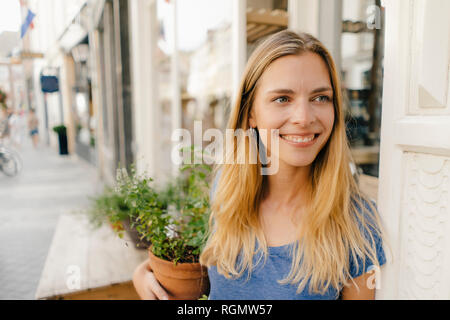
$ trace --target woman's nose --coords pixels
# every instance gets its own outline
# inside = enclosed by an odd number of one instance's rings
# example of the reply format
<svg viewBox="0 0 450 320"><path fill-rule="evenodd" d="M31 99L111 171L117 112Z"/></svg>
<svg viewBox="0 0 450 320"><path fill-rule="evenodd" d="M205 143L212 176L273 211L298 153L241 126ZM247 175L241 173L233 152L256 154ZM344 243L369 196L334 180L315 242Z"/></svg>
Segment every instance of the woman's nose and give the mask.
<svg viewBox="0 0 450 320"><path fill-rule="evenodd" d="M297 124L303 127L307 127L313 123L316 119L314 112L310 103L308 100L303 100L293 105L293 109L291 119L294 124Z"/></svg>

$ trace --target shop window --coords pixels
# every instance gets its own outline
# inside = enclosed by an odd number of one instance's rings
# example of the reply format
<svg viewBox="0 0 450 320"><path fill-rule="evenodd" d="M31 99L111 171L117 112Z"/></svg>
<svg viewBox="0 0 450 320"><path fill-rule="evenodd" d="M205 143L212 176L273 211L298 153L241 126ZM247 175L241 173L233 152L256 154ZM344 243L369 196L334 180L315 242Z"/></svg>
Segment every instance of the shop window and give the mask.
<svg viewBox="0 0 450 320"><path fill-rule="evenodd" d="M341 44L341 73L346 107L346 116L347 132L356 164L365 175L378 176L379 149L383 72L382 62L384 45L384 12L380 0L343 0L343 8Z"/></svg>

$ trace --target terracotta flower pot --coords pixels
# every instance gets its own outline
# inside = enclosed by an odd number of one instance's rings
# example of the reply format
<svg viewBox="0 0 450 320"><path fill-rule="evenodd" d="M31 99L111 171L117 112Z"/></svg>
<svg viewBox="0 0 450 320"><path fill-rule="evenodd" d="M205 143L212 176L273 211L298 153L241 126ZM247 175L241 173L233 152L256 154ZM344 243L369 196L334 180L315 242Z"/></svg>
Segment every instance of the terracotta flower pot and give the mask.
<svg viewBox="0 0 450 320"><path fill-rule="evenodd" d="M159 282L169 295L169 300L197 300L204 294L209 293L209 282L207 268L197 263L177 263L176 265L172 262L158 258L152 253L151 246L149 249L149 265L155 276Z"/></svg>

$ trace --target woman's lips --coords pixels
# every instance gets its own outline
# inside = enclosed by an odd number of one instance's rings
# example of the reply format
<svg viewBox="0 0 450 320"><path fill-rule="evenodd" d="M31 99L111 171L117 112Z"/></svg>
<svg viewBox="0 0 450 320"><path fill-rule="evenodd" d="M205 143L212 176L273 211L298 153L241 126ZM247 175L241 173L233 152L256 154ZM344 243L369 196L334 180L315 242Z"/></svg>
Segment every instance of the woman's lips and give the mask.
<svg viewBox="0 0 450 320"><path fill-rule="evenodd" d="M284 135L280 134L281 139L285 141L291 145L295 147L305 148L314 145L317 140L317 139L320 134L299 135L287 135L289 134Z"/></svg>

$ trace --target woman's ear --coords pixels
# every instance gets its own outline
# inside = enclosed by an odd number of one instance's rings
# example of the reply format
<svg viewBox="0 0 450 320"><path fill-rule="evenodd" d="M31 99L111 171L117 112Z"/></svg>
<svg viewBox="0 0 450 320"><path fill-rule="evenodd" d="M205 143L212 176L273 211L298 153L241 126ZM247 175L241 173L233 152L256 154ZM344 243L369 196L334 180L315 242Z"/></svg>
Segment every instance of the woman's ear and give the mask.
<svg viewBox="0 0 450 320"><path fill-rule="evenodd" d="M257 124L256 126L256 121L253 115L254 111L253 113L253 108L249 115L249 121L248 119L249 125L249 127L252 128L256 128Z"/></svg>

